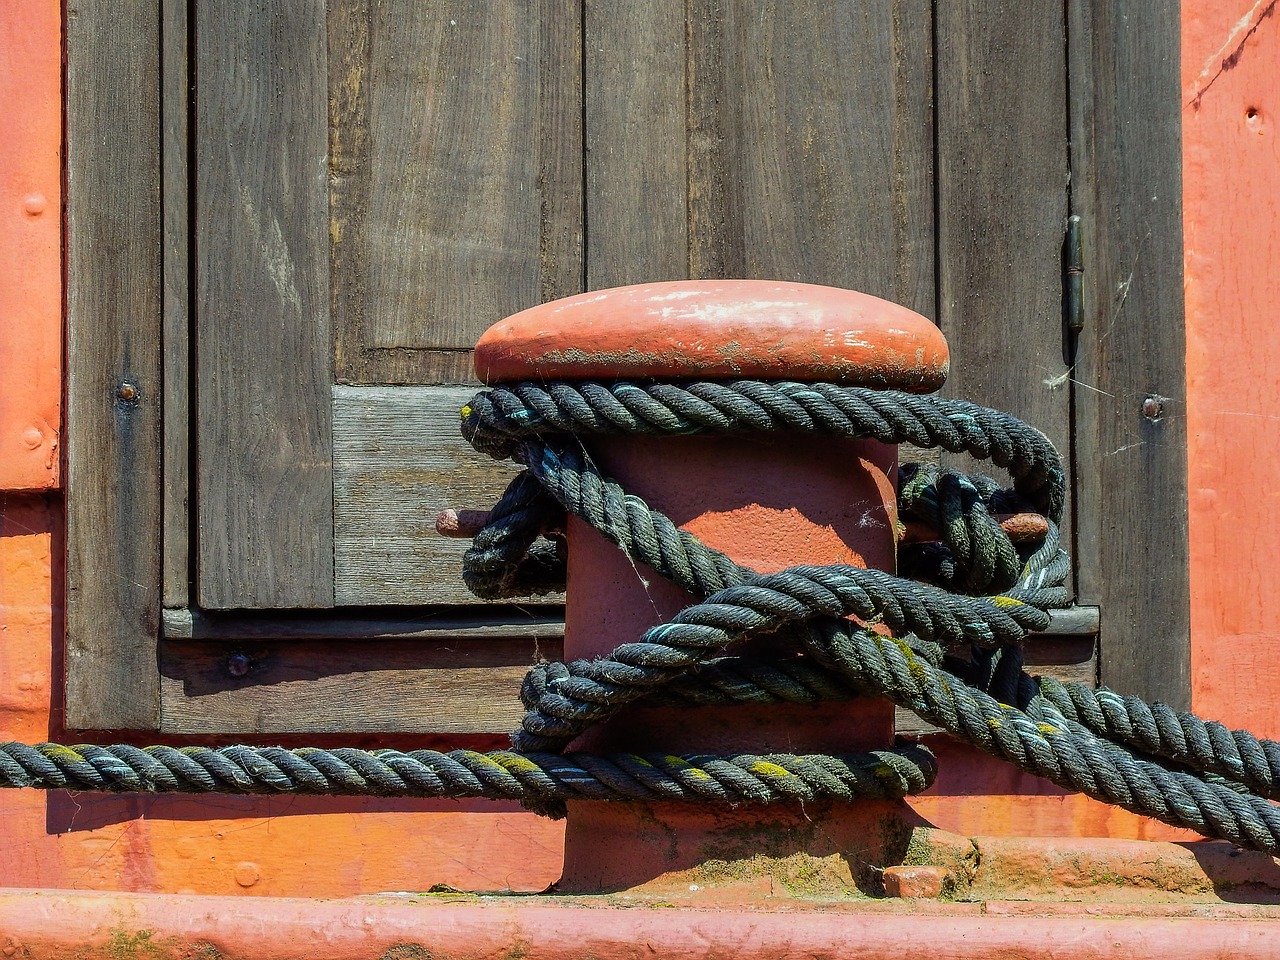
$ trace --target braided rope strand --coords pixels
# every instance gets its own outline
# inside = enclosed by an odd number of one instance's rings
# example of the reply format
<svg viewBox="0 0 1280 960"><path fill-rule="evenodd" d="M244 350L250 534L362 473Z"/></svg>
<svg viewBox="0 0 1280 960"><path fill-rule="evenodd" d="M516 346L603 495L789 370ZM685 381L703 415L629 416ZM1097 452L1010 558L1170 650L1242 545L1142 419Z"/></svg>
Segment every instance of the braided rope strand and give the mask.
<svg viewBox="0 0 1280 960"><path fill-rule="evenodd" d="M412 751L231 746L181 748L0 743L0 786L102 791L261 794L291 792L312 794L435 797L480 797L538 804L579 799L704 800L730 804L767 804L790 800L897 798L928 788L936 774L936 763L928 750L914 745L835 757L794 755L674 756L657 753L610 755L453 751Z"/></svg>

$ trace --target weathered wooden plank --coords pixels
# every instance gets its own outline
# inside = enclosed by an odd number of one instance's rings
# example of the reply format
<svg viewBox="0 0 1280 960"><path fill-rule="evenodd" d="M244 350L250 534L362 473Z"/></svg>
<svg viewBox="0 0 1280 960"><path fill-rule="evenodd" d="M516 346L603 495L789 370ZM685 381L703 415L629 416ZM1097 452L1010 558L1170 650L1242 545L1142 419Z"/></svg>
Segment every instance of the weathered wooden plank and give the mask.
<svg viewBox="0 0 1280 960"><path fill-rule="evenodd" d="M196 267L198 282L198 598L205 607L322 607L332 604L332 497L329 392L332 381L328 304L328 146L325 5L321 0L299 0L249 7L226 0L209 0L195 5L197 50Z"/></svg>
<svg viewBox="0 0 1280 960"><path fill-rule="evenodd" d="M1186 444L1183 255L1181 220L1181 102L1179 72L1180 36L1176 4L1127 1L1070 3L1071 41L1073 204L1085 223L1085 323L1074 368L1078 502L1092 505L1078 517L1077 556L1080 598L1101 608L1101 678L1106 686L1187 709L1190 704L1190 638Z"/></svg>
<svg viewBox="0 0 1280 960"><path fill-rule="evenodd" d="M331 81L335 330L339 380L352 383L470 382L468 350L488 326L512 312L582 290L581 11L576 0L541 0L533 5L472 0L427 4L398 0L371 5L365 0L344 0L330 9Z"/></svg>
<svg viewBox="0 0 1280 960"><path fill-rule="evenodd" d="M686 278L688 272L686 121L686 5L654 0L617 3L610 0L584 0L584 72L587 229L586 233L587 289L598 289L638 282Z"/></svg>
<svg viewBox="0 0 1280 960"><path fill-rule="evenodd" d="M1017 0L964 0L937 5L938 317L951 349L951 371L945 393L1010 412L1043 431L1065 457L1070 455L1070 388L1064 355L1061 250L1068 203L1067 105L1064 22L1061 6Z"/></svg>
<svg viewBox="0 0 1280 960"><path fill-rule="evenodd" d="M161 627L163 639L170 640L243 640L249 641L312 640L458 639L471 640L517 639L561 641L564 631L563 616L533 614L526 610L507 607L488 607L470 615L454 607L436 608L413 607L405 609L348 610L327 612L321 616L283 612L212 612L186 609L164 611Z"/></svg>
<svg viewBox="0 0 1280 960"><path fill-rule="evenodd" d="M504 733L516 727L524 711L517 695L523 675L540 659L561 657L559 639L522 640L494 639L476 642L441 639L385 640L373 645L365 641L333 640L319 646L312 640L276 640L244 643L168 640L161 642L160 666L163 695L163 729L165 733L244 734L330 733L337 729L353 733ZM1031 672L1095 686L1094 637L1045 638L1027 644ZM897 730L901 735L938 732L908 711L898 710Z"/></svg>
<svg viewBox="0 0 1280 960"><path fill-rule="evenodd" d="M434 519L441 509L488 509L500 496L517 468L512 464L498 464L472 450L459 434L459 410L475 392L467 387L336 387L333 393L334 428L335 594L337 604L391 604L478 603L461 582L461 558L470 541L440 537L434 530ZM560 594L530 602L559 603Z"/></svg>
<svg viewBox="0 0 1280 960"><path fill-rule="evenodd" d="M699 277L736 276L798 280L848 287L891 299L930 315L934 306L933 147L931 116L932 4L918 0L879 0L855 4L835 4L812 0L750 4L696 0L689 19L689 172L690 274Z"/></svg>
<svg viewBox="0 0 1280 960"><path fill-rule="evenodd" d="M163 304L164 393L163 464L164 522L162 550L164 606L179 607L190 603L190 518L189 501L190 447L189 412L189 172L188 126L190 101L187 0L163 0L162 10L161 66L162 74Z"/></svg>
<svg viewBox="0 0 1280 960"><path fill-rule="evenodd" d="M337 729L350 733L505 733L515 728L524 712L518 696L522 678L541 656L560 657L560 646L556 641L496 640L482 642L391 640L372 645L361 641L335 641L321 645L308 641L282 641L246 646L194 641L165 641L161 643L162 729L165 733L236 734L330 733ZM227 670L228 658L236 653L247 657L247 673L237 677Z"/></svg>
<svg viewBox="0 0 1280 960"><path fill-rule="evenodd" d="M163 390L161 318L160 13L157 4L124 0L78 0L66 13L67 209L68 406L66 432L67 471L66 724L72 728L155 728L160 717L155 657L161 590L161 423Z"/></svg>

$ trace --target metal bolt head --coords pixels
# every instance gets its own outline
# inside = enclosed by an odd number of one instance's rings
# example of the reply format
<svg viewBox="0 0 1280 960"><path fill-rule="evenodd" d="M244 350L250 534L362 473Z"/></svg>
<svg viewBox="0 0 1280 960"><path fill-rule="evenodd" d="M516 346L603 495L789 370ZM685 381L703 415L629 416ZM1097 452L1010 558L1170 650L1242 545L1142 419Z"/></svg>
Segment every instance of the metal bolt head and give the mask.
<svg viewBox="0 0 1280 960"><path fill-rule="evenodd" d="M127 402L132 402L137 400L140 394L137 386L131 382L127 381L121 381L117 387L117 397L121 400Z"/></svg>
<svg viewBox="0 0 1280 960"><path fill-rule="evenodd" d="M228 674L233 677L238 678L244 677L251 673L253 668L253 663L251 659L248 655L241 652L237 652L228 656L225 662L225 668Z"/></svg>
<svg viewBox="0 0 1280 960"><path fill-rule="evenodd" d="M1154 395L1149 395L1144 400L1142 404L1142 415L1149 421L1158 421L1164 415L1166 398Z"/></svg>

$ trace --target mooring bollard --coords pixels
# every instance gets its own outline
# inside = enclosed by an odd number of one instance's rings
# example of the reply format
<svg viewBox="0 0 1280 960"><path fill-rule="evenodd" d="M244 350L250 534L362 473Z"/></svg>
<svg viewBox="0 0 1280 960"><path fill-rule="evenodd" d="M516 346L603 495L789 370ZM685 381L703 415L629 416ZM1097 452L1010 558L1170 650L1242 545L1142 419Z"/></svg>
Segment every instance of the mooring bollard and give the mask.
<svg viewBox="0 0 1280 960"><path fill-rule="evenodd" d="M485 384L565 380L690 382L740 380L820 382L930 393L947 374L947 345L937 326L906 308L864 294L809 284L766 281L675 281L604 290L543 304L490 327L475 348L476 371ZM869 440L774 435L590 438L586 450L602 471L708 545L762 574L801 564L845 563L894 571L896 551L896 447ZM563 891L589 892L624 889L714 860L842 855L855 878L901 835L912 814L901 801L859 801L796 809L788 806L731 809L680 803L569 802ZM684 708L633 707L579 737L572 749L671 753L840 753L888 746L893 736L893 706L885 700L867 698L844 703ZM698 600L630 559L589 526L569 516L565 660L604 655ZM770 638L751 641L754 652L768 651Z"/></svg>

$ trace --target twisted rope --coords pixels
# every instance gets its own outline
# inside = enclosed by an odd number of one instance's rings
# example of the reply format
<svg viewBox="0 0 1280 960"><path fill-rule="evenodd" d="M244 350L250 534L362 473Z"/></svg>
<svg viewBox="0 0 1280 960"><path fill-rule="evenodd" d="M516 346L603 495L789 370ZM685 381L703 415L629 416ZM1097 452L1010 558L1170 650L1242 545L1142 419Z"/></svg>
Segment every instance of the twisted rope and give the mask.
<svg viewBox="0 0 1280 960"><path fill-rule="evenodd" d="M693 704L815 702L875 692L992 754L1059 784L1135 812L1273 853L1280 852L1280 811L1267 800L1280 792L1280 744L1132 697L1025 674L1019 644L1028 631L1045 628L1048 609L1066 604L1069 563L1057 540L1066 484L1057 454L1042 434L1007 415L961 401L819 384L739 382L728 384L520 384L481 392L464 410L463 432L478 450L525 464L466 553L464 577L485 598L533 595L563 589L565 515L570 510L640 561L704 600L601 659L539 665L528 674L520 695L529 711L512 739L517 751L380 751L262 748L0 745L0 785L119 791L292 792L513 799L555 816L572 799L665 799L744 803L901 796L926 788L937 771L927 750L910 746L849 756L699 756L558 754L583 729L634 701ZM903 565L920 583L850 566L803 566L762 577L703 544L598 471L581 449L576 435L598 433L680 434L770 430L862 437L968 453L1008 470L1014 490L1002 490L992 479L925 467L903 468L899 508L939 530L939 543L903 551ZM991 514L1024 509L1029 503L1049 518L1049 534L1040 545L1020 548L1009 541ZM720 655L737 640L767 630L793 637L802 655L767 660ZM848 622L848 615L889 626L898 636L887 637Z"/></svg>
<svg viewBox="0 0 1280 960"><path fill-rule="evenodd" d="M1022 671L1018 640L1045 622L1035 616L1066 602L1067 557L1058 547L1056 526L1063 500L1063 475L1056 453L1038 432L1009 417L954 401L814 385L778 384L672 385L520 384L483 393L464 412L464 432L479 449L518 459L556 501L615 542L622 550L707 600L600 659L542 666L530 672L521 694L529 710L512 743L524 749L556 749L621 706L663 688L691 700L772 696L751 683L723 683L723 671L742 661L715 655L750 633L789 628L799 634L814 660L848 684L835 693L871 689L980 748L1058 784L1136 812L1273 853L1280 851L1280 815L1264 798L1274 794L1280 747L1158 705L1040 678L1039 686ZM961 597L873 572L841 567L806 567L757 577L687 535L607 478L554 431L686 433L708 430L800 430L961 449L1010 469L1015 490L1001 492L992 480L924 468L905 471L899 506L937 527L945 545L915 564L916 572L953 590L980 591L1017 577L1014 585L991 597ZM1030 554L1018 553L989 515L1018 496L1041 507L1051 519L1049 538ZM900 637L891 640L839 619L848 614L885 621ZM949 659L986 686L985 690L938 666L939 644L958 655ZM787 684L788 696L817 695L813 688L798 690ZM468 558L484 553L483 535Z"/></svg>
<svg viewBox="0 0 1280 960"><path fill-rule="evenodd" d="M575 799L700 800L731 804L865 797L897 798L926 788L936 773L933 757L919 746L843 756L745 755L726 757L678 757L659 754L622 754L606 757L583 754L525 754L508 751L416 751L256 747L83 746L0 744L0 778L6 786L130 792L210 792L244 794L292 792L315 794L507 799L538 805Z"/></svg>

